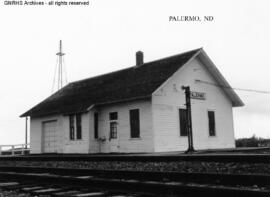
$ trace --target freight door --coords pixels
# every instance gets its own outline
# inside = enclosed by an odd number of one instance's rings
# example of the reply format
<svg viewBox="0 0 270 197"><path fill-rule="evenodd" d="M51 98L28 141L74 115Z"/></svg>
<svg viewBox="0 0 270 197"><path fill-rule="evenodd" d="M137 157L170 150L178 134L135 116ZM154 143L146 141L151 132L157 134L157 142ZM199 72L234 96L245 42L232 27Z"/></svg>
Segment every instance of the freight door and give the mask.
<svg viewBox="0 0 270 197"><path fill-rule="evenodd" d="M57 143L56 131L57 121L49 121L47 122L43 122L42 128L43 136L43 153L56 153L57 151L56 147Z"/></svg>

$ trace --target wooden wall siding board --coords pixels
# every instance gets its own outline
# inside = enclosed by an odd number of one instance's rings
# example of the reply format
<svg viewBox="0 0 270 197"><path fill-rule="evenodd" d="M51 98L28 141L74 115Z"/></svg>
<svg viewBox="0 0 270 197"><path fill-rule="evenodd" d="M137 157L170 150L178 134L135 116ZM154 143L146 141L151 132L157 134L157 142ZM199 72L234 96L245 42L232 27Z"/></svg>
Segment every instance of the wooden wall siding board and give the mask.
<svg viewBox="0 0 270 197"><path fill-rule="evenodd" d="M118 133L119 147L118 152L152 152L154 147L152 128L152 123L151 102L149 99L144 101L137 101L117 104L111 105L104 107L100 107L99 110L100 119L99 120L99 133L100 137L105 137L107 141L100 143L94 139L94 135L91 135L90 140L90 152L94 152L98 151L103 152L110 152L110 144L108 140L109 136L109 129L110 125L109 114L111 112L118 112L118 126L117 124ZM141 128L140 135L141 133L140 139L136 140L131 140L130 131L130 123L129 110L132 109L140 109L140 118L141 122L140 123ZM92 117L94 112L90 112Z"/></svg>
<svg viewBox="0 0 270 197"><path fill-rule="evenodd" d="M206 100L192 100L192 112L193 136L195 149L227 148L235 147L234 140L233 120L232 111L232 103L220 88L212 86L203 85L195 82L196 79L200 79L206 81L215 82L213 78L205 68L203 64L196 58L191 62L178 70L167 84L162 89L162 91L158 91L153 95L152 102L154 136L155 136L155 152L170 151L183 151L187 149L187 137L179 135L180 127L178 109L181 108L185 108L185 98L184 91L180 89L182 85L187 85L191 86L191 90L206 93ZM216 111L216 137L209 138L207 110L212 110Z"/></svg>

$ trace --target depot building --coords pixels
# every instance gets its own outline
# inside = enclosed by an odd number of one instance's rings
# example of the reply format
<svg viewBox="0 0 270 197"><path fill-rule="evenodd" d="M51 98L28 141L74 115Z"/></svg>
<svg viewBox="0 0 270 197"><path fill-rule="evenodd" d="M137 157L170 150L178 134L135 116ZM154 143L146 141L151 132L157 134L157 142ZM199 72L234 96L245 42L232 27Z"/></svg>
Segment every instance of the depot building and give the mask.
<svg viewBox="0 0 270 197"><path fill-rule="evenodd" d="M243 103L224 78L202 48L180 54L149 62L144 62L143 52L136 52L136 65L122 70L70 83L28 111L21 115L21 117L31 117L30 135L31 153L97 153L120 152L151 152L184 151L188 148L187 126L186 105L185 94L181 87L189 86L191 90L191 111L194 148L198 150L203 149L234 148L235 144L233 120L233 107L243 106Z"/></svg>

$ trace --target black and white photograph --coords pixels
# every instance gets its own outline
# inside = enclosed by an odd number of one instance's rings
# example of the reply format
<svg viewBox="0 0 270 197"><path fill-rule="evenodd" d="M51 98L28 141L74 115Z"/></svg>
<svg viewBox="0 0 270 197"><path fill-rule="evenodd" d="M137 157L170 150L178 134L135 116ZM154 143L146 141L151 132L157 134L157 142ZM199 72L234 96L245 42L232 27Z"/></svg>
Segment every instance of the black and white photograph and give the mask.
<svg viewBox="0 0 270 197"><path fill-rule="evenodd" d="M196 197L201 196L218 197L270 197L270 71L269 57L270 51L270 2L266 0L257 1L253 0L189 0L49 0L0 0L0 165L0 197L53 197L58 196L89 197Z"/></svg>

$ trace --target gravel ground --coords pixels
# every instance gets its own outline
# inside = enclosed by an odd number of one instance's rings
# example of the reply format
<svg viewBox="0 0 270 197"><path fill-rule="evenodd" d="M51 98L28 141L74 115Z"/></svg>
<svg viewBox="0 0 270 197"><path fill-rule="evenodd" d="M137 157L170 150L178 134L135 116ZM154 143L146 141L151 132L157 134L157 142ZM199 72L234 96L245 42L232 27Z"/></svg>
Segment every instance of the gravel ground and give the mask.
<svg viewBox="0 0 270 197"><path fill-rule="evenodd" d="M21 193L20 193L16 191L4 191L0 189L0 197L30 197L30 195L29 194Z"/></svg>
<svg viewBox="0 0 270 197"><path fill-rule="evenodd" d="M29 162L21 161L0 161L0 166L25 166L48 167L73 168L82 168L104 170L123 170L146 171L157 171L162 172L166 171L179 172L194 172L217 173L221 173L244 174L266 174L270 175L270 163L252 163L226 162L223 163L219 162L190 162L186 161L172 162L127 162L111 161L112 162L103 161L95 162L91 161L87 162L79 161L69 162L59 161L37 162L27 161Z"/></svg>
<svg viewBox="0 0 270 197"><path fill-rule="evenodd" d="M32 195L25 193L20 192L15 190L13 191L2 190L0 187L0 197L50 197L50 195L42 195L36 196L38 195Z"/></svg>

